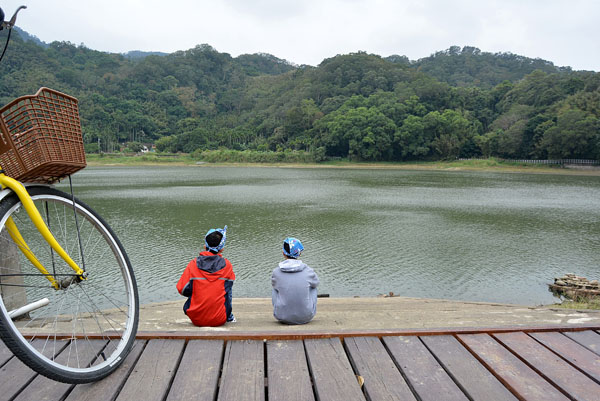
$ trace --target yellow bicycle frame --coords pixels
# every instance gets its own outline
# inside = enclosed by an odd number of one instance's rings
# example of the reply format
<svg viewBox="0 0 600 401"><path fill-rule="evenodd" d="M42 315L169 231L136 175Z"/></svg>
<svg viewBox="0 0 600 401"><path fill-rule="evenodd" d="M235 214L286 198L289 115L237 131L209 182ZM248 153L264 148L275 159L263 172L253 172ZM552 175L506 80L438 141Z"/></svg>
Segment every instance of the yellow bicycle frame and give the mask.
<svg viewBox="0 0 600 401"><path fill-rule="evenodd" d="M56 240L48 228L33 201L25 188L19 181L0 173L0 184L2 188L8 188L15 192L33 223L37 229L46 241L59 256L74 270L75 274L82 277L84 272L71 258ZM59 289L60 285L56 279L51 275L35 256L28 246L18 230L11 216L5 224L10 235L21 251L30 261L51 283L55 289Z"/></svg>

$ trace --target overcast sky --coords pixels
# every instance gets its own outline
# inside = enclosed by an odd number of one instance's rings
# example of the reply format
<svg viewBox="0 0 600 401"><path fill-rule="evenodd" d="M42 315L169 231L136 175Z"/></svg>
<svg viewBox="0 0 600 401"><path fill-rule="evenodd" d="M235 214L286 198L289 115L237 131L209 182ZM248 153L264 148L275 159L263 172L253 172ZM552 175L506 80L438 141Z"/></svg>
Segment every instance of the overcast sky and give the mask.
<svg viewBox="0 0 600 401"><path fill-rule="evenodd" d="M199 44L209 44L219 51L236 56L246 53L268 53L297 64L318 65L324 58L360 51L386 56L397 54L416 60L452 46L473 46L487 52L507 52L551 61L556 65L588 70L600 71L600 0L281 0L173 0L167 1L145 0L28 0L10 1L2 0L0 4L9 19L18 5L25 4L29 8L19 13L18 26L46 42L67 41L97 50L122 53L132 50L171 52L190 49Z"/></svg>

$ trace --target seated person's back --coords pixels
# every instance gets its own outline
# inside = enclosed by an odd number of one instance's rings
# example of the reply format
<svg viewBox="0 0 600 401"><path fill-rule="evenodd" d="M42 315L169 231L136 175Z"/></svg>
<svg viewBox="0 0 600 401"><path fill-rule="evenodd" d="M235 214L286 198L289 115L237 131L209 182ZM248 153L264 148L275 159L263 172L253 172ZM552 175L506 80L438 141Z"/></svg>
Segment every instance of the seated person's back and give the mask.
<svg viewBox="0 0 600 401"><path fill-rule="evenodd" d="M180 294L188 298L183 307L184 312L196 326L221 326L227 321L235 321L232 311L232 288L235 275L230 261L222 256L221 253L225 245L227 225L224 229L210 229L205 237L205 251L201 252L198 257L191 260L178 281L177 288Z"/></svg>
<svg viewBox="0 0 600 401"><path fill-rule="evenodd" d="M316 313L317 299L317 287L320 282L314 270L297 258L305 248L299 240L290 237L284 240L283 249L283 254L285 258L272 273L272 301L274 309L273 313L275 318L283 323L292 324L302 324L307 323L312 320Z"/></svg>

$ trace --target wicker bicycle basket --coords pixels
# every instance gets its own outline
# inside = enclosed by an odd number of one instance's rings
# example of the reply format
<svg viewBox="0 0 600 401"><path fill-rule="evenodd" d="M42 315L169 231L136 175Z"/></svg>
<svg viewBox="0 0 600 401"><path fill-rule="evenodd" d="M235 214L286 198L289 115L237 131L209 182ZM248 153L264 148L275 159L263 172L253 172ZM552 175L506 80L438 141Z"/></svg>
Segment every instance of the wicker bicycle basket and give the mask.
<svg viewBox="0 0 600 401"><path fill-rule="evenodd" d="M35 182L52 183L78 171L86 166L81 126L79 116L77 99L48 88L40 88L35 95L24 96L17 99L0 109L0 166L8 176L24 182Z"/></svg>

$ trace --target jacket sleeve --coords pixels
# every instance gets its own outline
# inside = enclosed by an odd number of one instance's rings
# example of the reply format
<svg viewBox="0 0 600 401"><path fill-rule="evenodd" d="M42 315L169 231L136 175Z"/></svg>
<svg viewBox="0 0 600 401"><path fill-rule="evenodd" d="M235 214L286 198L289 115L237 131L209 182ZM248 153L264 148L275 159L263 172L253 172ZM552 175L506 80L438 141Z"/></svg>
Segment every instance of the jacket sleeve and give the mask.
<svg viewBox="0 0 600 401"><path fill-rule="evenodd" d="M318 277L317 275L312 268L310 268L310 272L308 276L308 278L309 286L312 288L317 288L320 282Z"/></svg>
<svg viewBox="0 0 600 401"><path fill-rule="evenodd" d="M272 287L275 288L276 288L277 282L275 274L275 269L272 274L271 279Z"/></svg>
<svg viewBox="0 0 600 401"><path fill-rule="evenodd" d="M278 269L274 269L271 277L272 289L272 304L274 307L278 304L279 290L277 286L277 282L276 271Z"/></svg>
<svg viewBox="0 0 600 401"><path fill-rule="evenodd" d="M190 296L191 294L191 275L190 264L195 261L193 259L188 265L182 274L177 284L177 289L180 294L186 296Z"/></svg>

